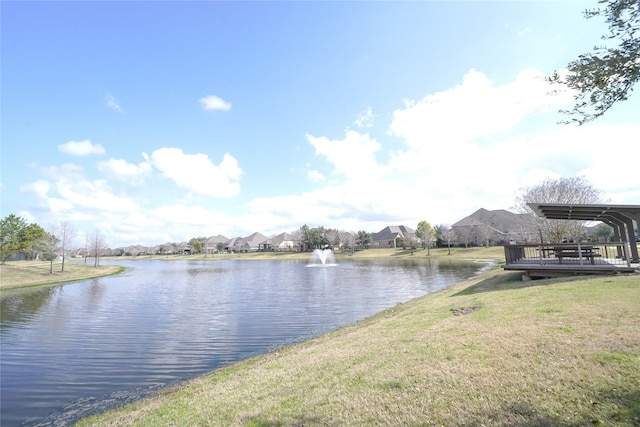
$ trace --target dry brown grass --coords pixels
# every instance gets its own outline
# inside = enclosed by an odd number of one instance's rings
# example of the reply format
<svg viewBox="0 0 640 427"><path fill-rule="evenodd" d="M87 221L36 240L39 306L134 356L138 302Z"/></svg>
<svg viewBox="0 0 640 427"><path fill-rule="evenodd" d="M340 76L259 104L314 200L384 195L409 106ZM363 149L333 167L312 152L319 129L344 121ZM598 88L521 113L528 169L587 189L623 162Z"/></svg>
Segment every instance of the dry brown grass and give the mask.
<svg viewBox="0 0 640 427"><path fill-rule="evenodd" d="M485 277L469 280L432 295L403 304L360 323L310 341L228 367L164 393L99 417L85 420L80 425L116 426L123 425L236 425L251 426L418 425L525 426L638 425L640 421L640 277L636 275L572 280L516 281L517 275L494 271ZM451 311L466 307L481 307L475 310L462 310L458 317Z"/></svg>
<svg viewBox="0 0 640 427"><path fill-rule="evenodd" d="M66 262L64 272L60 272L61 266L58 262L53 264L53 274L50 274L50 263L45 261L15 261L0 265L0 289L5 289L61 283L87 279L115 274L123 270L122 267L103 265L94 267L92 262L85 264Z"/></svg>

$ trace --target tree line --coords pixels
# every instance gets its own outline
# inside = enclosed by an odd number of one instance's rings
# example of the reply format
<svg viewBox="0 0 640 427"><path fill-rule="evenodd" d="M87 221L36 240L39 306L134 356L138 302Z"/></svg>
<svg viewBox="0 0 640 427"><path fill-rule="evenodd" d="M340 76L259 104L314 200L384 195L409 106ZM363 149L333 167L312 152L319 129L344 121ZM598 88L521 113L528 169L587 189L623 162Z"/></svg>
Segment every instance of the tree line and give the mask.
<svg viewBox="0 0 640 427"><path fill-rule="evenodd" d="M74 228L66 221L61 222L57 225L53 225L45 229L36 223L28 223L25 219L14 214L11 214L0 220L0 263L4 264L8 260L21 254L23 258L29 260L42 259L50 262L50 273L53 273L53 261L61 254L61 271L64 271L66 254L72 247L76 234ZM107 247L104 236L97 231L91 235L87 235L85 242L85 263L87 253L92 253L94 260L94 266L98 267L101 254Z"/></svg>

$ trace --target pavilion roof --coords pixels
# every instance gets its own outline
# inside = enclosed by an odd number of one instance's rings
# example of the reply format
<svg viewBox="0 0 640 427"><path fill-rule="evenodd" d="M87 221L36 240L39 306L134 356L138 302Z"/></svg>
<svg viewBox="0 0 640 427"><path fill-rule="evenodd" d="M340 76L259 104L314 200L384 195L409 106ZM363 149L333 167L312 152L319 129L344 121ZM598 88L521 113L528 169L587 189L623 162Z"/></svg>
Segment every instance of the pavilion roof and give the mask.
<svg viewBox="0 0 640 427"><path fill-rule="evenodd" d="M580 220L583 221L599 221L608 222L612 220L619 220L625 218L633 220L637 222L640 217L640 205L620 205L598 204L570 204L548 203L528 203L535 213L542 217L550 219Z"/></svg>

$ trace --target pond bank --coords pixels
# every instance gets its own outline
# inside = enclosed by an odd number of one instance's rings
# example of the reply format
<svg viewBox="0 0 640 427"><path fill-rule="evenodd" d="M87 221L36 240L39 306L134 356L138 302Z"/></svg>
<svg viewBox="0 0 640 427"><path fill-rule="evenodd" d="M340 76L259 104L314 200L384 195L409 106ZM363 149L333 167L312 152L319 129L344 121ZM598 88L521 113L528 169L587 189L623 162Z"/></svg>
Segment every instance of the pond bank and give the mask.
<svg viewBox="0 0 640 427"><path fill-rule="evenodd" d="M561 279L521 282L517 274L495 270L427 296L397 306L364 321L309 341L241 362L117 410L80 421L80 426L133 425L434 425L636 425L640 419L640 337L636 328L640 321L640 275L565 280Z"/></svg>
<svg viewBox="0 0 640 427"><path fill-rule="evenodd" d="M87 264L83 264L66 261L64 271L60 271L61 267L60 263L54 263L54 269L53 274L50 274L50 263L46 261L13 261L0 265L0 290L4 290L27 287L53 285L108 276L122 272L124 268L119 266L105 265L101 265L94 267L93 262Z"/></svg>

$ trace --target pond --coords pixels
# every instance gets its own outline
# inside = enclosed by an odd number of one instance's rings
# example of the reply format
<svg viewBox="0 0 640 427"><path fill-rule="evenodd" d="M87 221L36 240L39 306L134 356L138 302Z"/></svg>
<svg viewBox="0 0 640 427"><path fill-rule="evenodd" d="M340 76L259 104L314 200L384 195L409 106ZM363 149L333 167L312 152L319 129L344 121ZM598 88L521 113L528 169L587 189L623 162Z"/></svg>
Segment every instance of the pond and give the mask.
<svg viewBox="0 0 640 427"><path fill-rule="evenodd" d="M366 318L395 305L438 290L477 273L485 264L416 259L405 260L356 260L330 267L310 268L302 261L194 260L173 261L159 260L118 261L112 263L132 267L120 275L50 287L3 291L0 299L1 389L1 426L36 425L48 426L67 425L83 417L141 398L162 388L252 356L305 340Z"/></svg>

